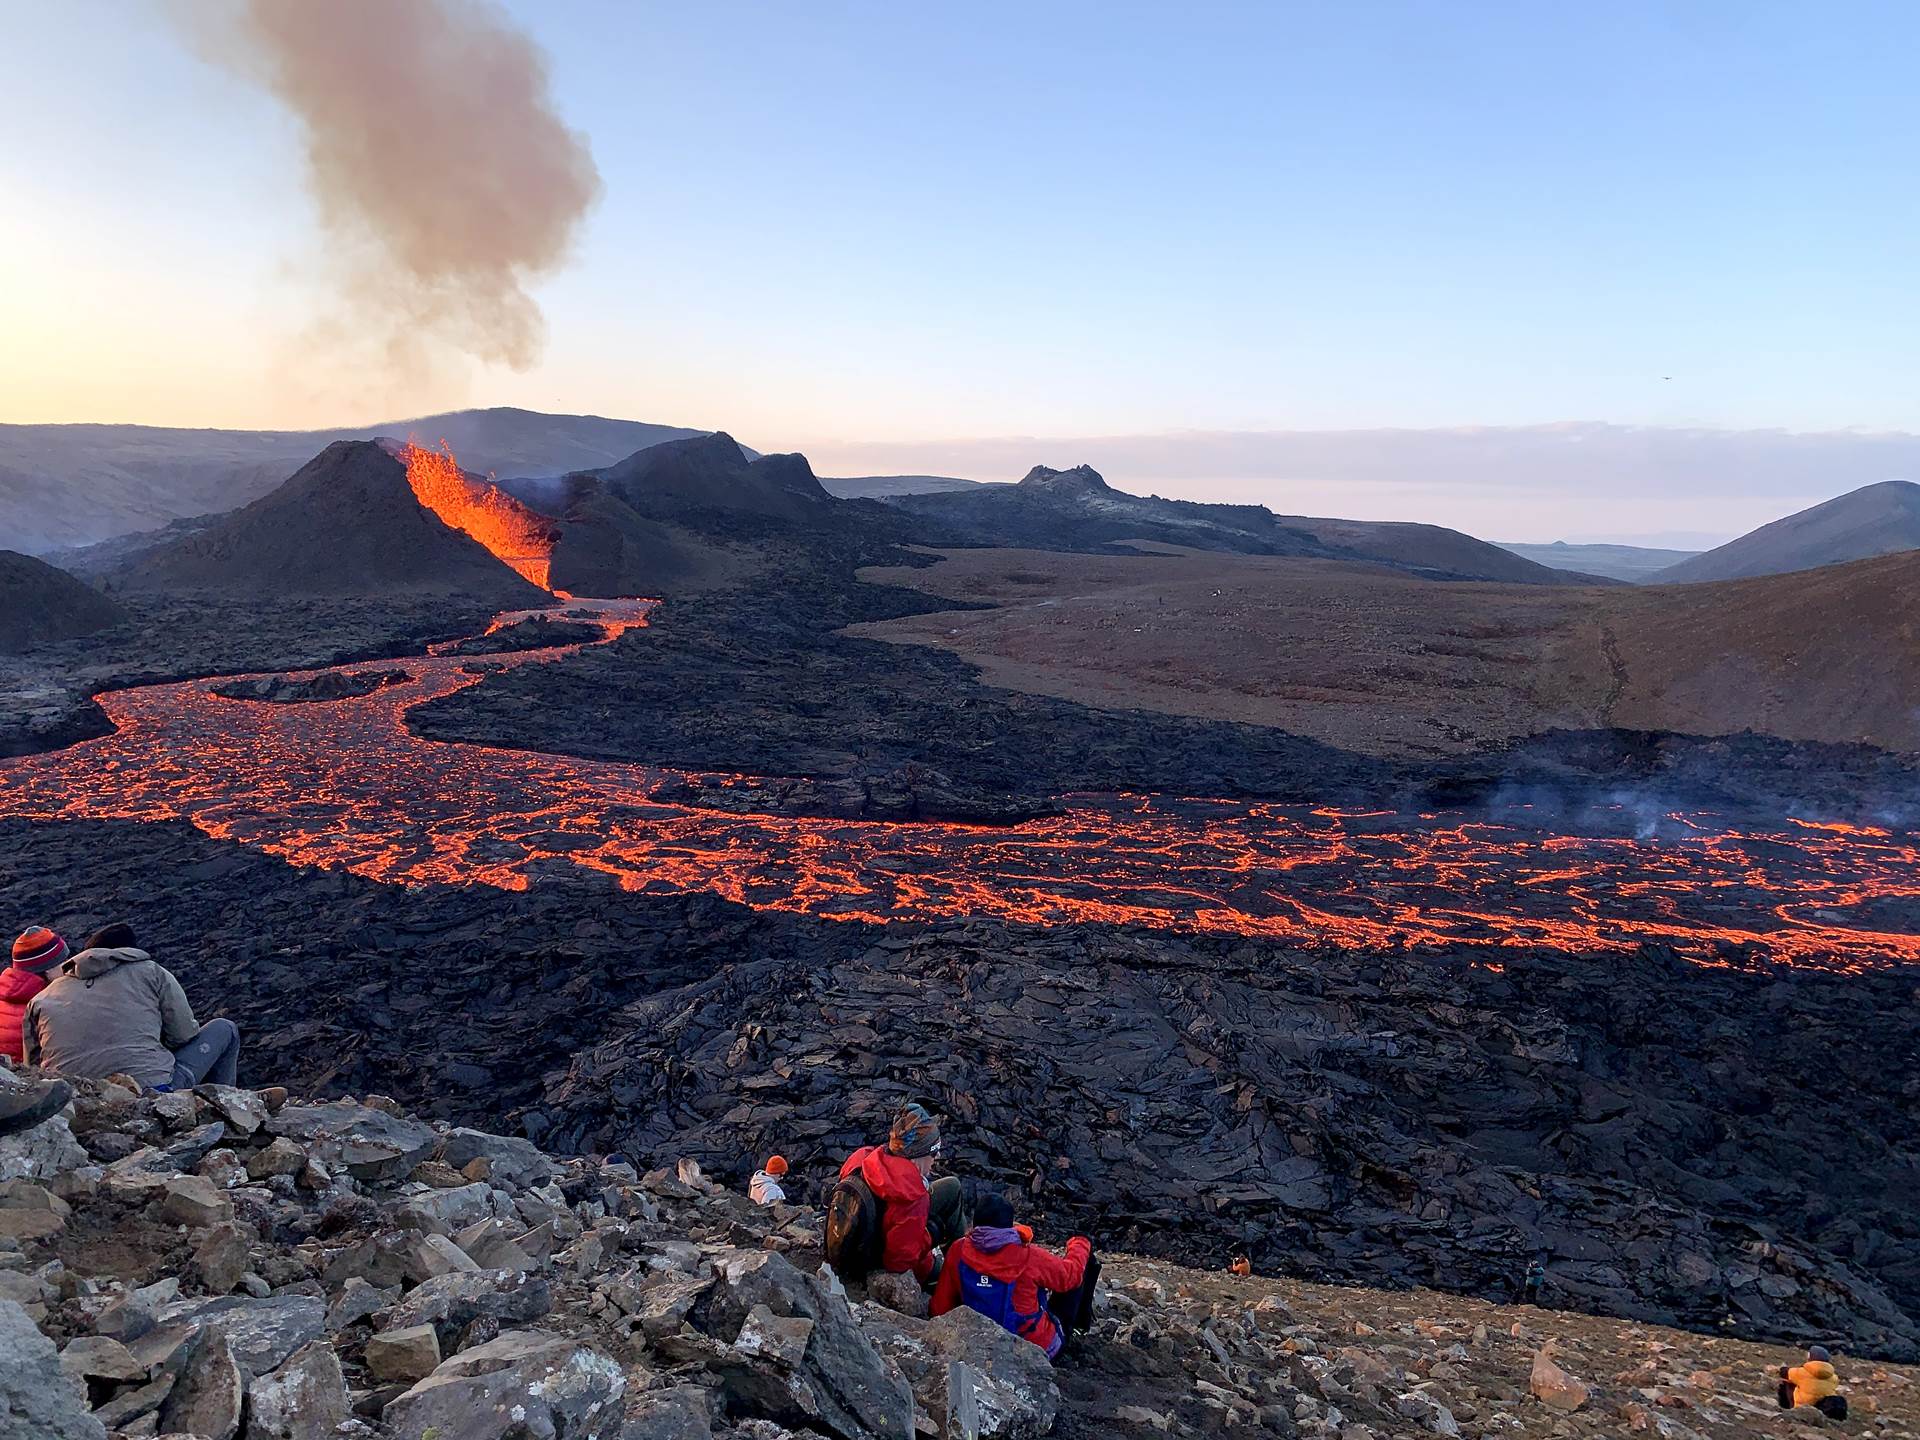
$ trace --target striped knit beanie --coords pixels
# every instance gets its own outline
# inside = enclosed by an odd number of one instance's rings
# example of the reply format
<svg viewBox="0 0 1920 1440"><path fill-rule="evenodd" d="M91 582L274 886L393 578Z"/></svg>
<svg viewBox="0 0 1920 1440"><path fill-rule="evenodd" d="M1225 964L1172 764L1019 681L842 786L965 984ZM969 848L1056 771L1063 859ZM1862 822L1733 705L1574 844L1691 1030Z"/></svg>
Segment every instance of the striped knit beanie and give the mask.
<svg viewBox="0 0 1920 1440"><path fill-rule="evenodd" d="M48 927L34 926L22 933L15 941L12 948L12 961L15 966L29 971L40 972L50 969L68 957L69 947L65 939Z"/></svg>

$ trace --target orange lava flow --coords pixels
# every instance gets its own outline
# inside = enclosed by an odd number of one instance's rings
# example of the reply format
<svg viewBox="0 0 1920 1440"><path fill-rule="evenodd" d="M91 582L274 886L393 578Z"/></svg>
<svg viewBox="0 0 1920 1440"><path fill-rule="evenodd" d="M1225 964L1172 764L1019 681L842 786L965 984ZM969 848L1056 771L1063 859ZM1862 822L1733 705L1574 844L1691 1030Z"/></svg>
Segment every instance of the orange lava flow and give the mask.
<svg viewBox="0 0 1920 1440"><path fill-rule="evenodd" d="M1110 923L1360 949L1478 950L1491 967L1502 949L1536 946L1615 954L1652 942L1706 965L1753 954L1785 964L1854 972L1920 963L1920 845L1910 835L1873 827L1792 822L1742 831L1703 814L1671 816L1664 839L1572 835L1531 824L1523 807L1496 817L1436 816L1146 795L1076 796L1065 814L1008 827L802 819L698 809L651 798L680 776L658 768L420 739L406 725L410 709L478 682L473 660L442 653L400 663L412 679L354 699L287 705L219 698L208 680L130 689L101 697L117 733L54 753L0 762L0 819L187 821L210 835L263 849L288 861L400 884L477 883L518 891L555 872L590 871L633 893L712 893L753 907L875 922L985 916L1043 925ZM577 601L566 613L592 612L609 636L645 622L648 601ZM577 646L485 659L508 667L545 662Z"/></svg>
<svg viewBox="0 0 1920 1440"><path fill-rule="evenodd" d="M444 439L438 449L429 449L409 440L401 453L410 486L419 502L449 527L464 532L534 585L547 589L556 534L551 523L491 483L474 481L464 474Z"/></svg>

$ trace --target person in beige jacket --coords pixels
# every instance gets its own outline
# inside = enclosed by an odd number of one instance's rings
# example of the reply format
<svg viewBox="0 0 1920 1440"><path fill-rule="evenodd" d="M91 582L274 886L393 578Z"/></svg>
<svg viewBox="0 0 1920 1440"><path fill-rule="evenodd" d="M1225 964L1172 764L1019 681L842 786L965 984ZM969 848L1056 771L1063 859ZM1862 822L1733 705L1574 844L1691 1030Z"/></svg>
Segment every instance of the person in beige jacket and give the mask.
<svg viewBox="0 0 1920 1440"><path fill-rule="evenodd" d="M50 984L29 1003L21 1031L26 1062L63 1075L98 1079L121 1073L154 1090L185 1089L206 1081L229 1085L236 1083L239 1034L233 1022L221 1018L200 1026L177 978L136 945L132 928L116 923L95 934L81 951L57 966Z"/></svg>

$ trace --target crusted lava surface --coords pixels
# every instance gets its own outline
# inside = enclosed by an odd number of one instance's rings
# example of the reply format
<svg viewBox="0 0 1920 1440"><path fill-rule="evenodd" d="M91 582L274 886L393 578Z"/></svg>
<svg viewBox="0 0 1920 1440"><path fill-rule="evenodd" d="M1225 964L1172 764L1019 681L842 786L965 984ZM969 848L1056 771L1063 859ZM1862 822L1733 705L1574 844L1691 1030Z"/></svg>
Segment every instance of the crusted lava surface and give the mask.
<svg viewBox="0 0 1920 1440"><path fill-rule="evenodd" d="M1912 972L1839 976L1777 967L1703 968L1651 945L1596 959L1542 949L1387 954L1133 928L836 922L697 896L634 896L577 874L512 895L482 886L403 887L307 868L174 824L0 822L0 906L74 929L128 915L202 1008L232 1014L246 1031L248 1073L320 1094L384 1091L432 1114L525 1131L551 1150L623 1150L647 1162L688 1153L730 1180L771 1149L812 1175L880 1131L898 1098L919 1094L949 1115L949 1164L958 1172L1021 1183L1048 1224L1081 1226L1110 1245L1210 1264L1248 1252L1260 1270L1501 1294L1539 1251L1552 1257L1556 1286L1577 1307L1787 1339L1843 1333L1863 1349L1911 1355L1920 1332L1920 1227L1909 1204L1918 1154Z"/></svg>

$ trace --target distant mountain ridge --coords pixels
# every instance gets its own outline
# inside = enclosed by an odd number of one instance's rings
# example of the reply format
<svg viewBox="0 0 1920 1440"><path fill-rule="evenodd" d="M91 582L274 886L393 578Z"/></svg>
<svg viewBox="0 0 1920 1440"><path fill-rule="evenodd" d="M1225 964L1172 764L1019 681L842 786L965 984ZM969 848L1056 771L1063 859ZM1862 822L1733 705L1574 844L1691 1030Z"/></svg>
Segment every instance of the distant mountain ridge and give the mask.
<svg viewBox="0 0 1920 1440"><path fill-rule="evenodd" d="M1903 480L1889 480L1865 486L1765 525L1723 545L1660 571L1658 583L1690 583L1781 574L1920 549L1920 484Z"/></svg>
<svg viewBox="0 0 1920 1440"><path fill-rule="evenodd" d="M1550 544L1515 542L1496 542L1504 549L1539 564L1635 583L1645 583L1661 571L1694 557L1700 551L1659 548L1622 544L1557 541Z"/></svg>
<svg viewBox="0 0 1920 1440"><path fill-rule="evenodd" d="M1136 495L1113 488L1088 464L1062 470L1037 465L1015 485L985 485L961 491L888 496L887 503L936 524L965 544L1104 552L1139 541L1236 554L1369 560L1434 579L1470 579L1541 585L1609 584L1598 577L1549 568L1455 530L1408 522L1376 522L1279 515L1260 505L1208 503Z"/></svg>
<svg viewBox="0 0 1920 1440"><path fill-rule="evenodd" d="M500 406L396 420L368 426L312 431L189 429L125 425L0 425L0 532L10 544L36 555L163 527L176 520L234 510L265 495L331 442L390 436L448 443L465 469L480 474L551 475L612 464L648 446L708 433L702 430L583 415L559 415Z"/></svg>

